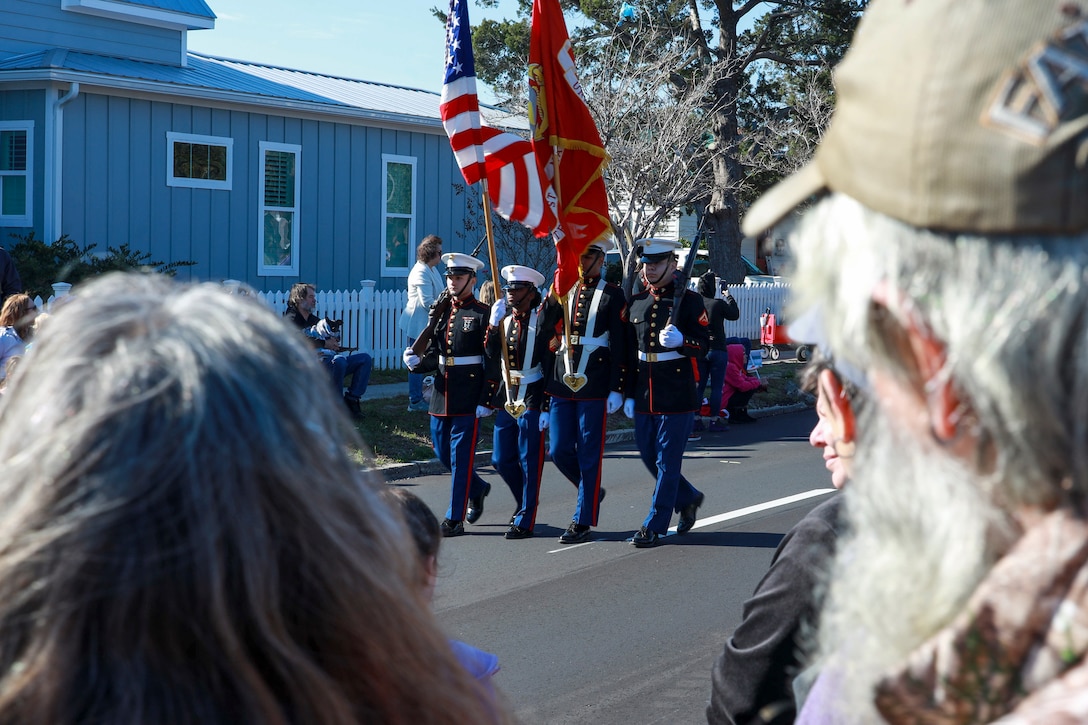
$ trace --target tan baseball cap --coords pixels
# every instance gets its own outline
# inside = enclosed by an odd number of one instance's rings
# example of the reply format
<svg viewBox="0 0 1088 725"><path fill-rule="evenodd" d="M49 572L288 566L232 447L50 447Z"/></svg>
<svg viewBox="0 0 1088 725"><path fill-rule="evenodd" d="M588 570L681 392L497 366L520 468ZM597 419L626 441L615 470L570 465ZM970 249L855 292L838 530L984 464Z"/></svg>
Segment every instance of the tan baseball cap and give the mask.
<svg viewBox="0 0 1088 725"><path fill-rule="evenodd" d="M842 193L877 211L921 228L984 233L1074 233L1088 227L1088 0L873 0L859 25L847 55L835 71L836 107L831 123L811 163L767 192L748 211L742 229L753 236L772 226L810 196L828 190Z"/></svg>

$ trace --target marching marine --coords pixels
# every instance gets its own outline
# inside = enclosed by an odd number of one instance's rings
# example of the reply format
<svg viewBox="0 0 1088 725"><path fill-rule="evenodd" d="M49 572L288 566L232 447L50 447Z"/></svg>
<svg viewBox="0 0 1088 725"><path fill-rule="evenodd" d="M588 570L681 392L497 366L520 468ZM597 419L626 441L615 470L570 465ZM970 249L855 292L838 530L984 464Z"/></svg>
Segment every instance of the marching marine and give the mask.
<svg viewBox="0 0 1088 725"><path fill-rule="evenodd" d="M404 351L403 360L412 373L436 372L430 408L432 444L437 456L451 471L451 502L441 526L442 536L449 537L464 534L464 521L475 522L483 512L483 501L490 488L473 469L478 432L478 419L492 414L488 404L494 394L497 383L492 366L485 354L485 338L490 309L474 297L476 273L484 264L470 255L448 252L441 258L446 265L446 289L432 308L427 330L433 333L422 359L409 348Z"/></svg>
<svg viewBox="0 0 1088 725"><path fill-rule="evenodd" d="M588 541L591 527L598 525L599 508L605 494L602 484L602 466L607 416L622 408L625 375L633 359L632 331L628 321L627 305L622 289L603 280L602 271L606 252L615 245L611 238L591 243L580 257L581 280L570 290L566 314L563 304L551 294L544 304L544 315L553 332L554 360L548 375L547 392L551 398L551 409L543 424L550 429L550 455L555 466L577 489L577 503L571 524L558 541L564 545Z"/></svg>
<svg viewBox="0 0 1088 725"><path fill-rule="evenodd" d="M547 346L551 336L543 324L539 308L541 297L538 287L544 282L544 276L532 268L510 264L500 271L505 282L503 293L491 307L487 340L487 353L501 364L500 387L493 400L496 416L494 429L492 463L514 495L517 507L504 537L508 539L524 539L533 537L544 458L544 432L547 422L544 370L550 369L551 352Z"/></svg>
<svg viewBox="0 0 1088 725"><path fill-rule="evenodd" d="M643 463L655 478L655 487L649 514L631 541L638 548L655 546L667 532L674 511L680 514L677 533L685 534L694 526L698 509L705 498L681 473L681 462L700 400L697 392L698 362L706 353L708 345L708 317L699 295L687 289L677 289L675 275L677 241L660 239L640 240L643 247L641 259L648 288L631 299L629 314L637 346L637 368L628 381L629 396L624 402L624 413L635 421L635 436ZM675 322L671 321L673 308L678 304Z"/></svg>

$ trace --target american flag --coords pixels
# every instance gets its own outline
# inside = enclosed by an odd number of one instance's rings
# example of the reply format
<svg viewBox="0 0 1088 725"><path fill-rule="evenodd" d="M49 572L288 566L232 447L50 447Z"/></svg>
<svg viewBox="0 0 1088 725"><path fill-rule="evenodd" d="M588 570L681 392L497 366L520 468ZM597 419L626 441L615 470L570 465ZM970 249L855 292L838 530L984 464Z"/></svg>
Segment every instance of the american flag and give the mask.
<svg viewBox="0 0 1088 725"><path fill-rule="evenodd" d="M458 164L467 183L471 185L486 177L493 207L502 216L531 228L536 236L546 236L556 227L554 210L555 198L550 185L542 176L534 157L532 145L520 137L482 125L479 110L467 0L451 0L446 27L446 55L445 76L440 105L440 115Z"/></svg>

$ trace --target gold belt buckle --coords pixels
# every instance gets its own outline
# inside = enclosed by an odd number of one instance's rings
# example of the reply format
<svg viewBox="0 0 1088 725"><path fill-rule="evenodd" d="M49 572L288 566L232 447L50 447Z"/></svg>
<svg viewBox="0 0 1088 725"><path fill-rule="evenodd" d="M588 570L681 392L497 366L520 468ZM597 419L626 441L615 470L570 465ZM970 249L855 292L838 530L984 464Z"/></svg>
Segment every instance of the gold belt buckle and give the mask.
<svg viewBox="0 0 1088 725"><path fill-rule="evenodd" d="M656 353L646 353L646 362L653 363L657 362L658 354Z"/></svg>
<svg viewBox="0 0 1088 725"><path fill-rule="evenodd" d="M570 343L573 345L579 345L581 337L578 333L574 333L570 335Z"/></svg>
<svg viewBox="0 0 1088 725"><path fill-rule="evenodd" d="M447 356L443 358L443 364L446 366L454 366L455 356Z"/></svg>

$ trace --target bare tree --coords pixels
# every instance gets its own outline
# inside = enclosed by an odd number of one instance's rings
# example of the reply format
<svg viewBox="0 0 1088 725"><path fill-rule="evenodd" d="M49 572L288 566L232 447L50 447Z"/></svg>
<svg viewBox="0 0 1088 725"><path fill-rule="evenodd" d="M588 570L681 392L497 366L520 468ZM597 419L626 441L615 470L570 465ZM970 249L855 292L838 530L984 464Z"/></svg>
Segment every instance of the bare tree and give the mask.
<svg viewBox="0 0 1088 725"><path fill-rule="evenodd" d="M612 161L607 174L614 227L623 245L653 230L668 215L683 208L695 210L708 237L712 267L730 282L742 279L740 216L748 200L790 167L804 163L826 121L825 107L832 99L828 70L841 57L866 0L632 0L630 17L623 17L615 0L560 0L571 30L580 77ZM519 2L520 20L485 21L473 30L478 76L509 97L512 108L521 106L529 33L527 18L530 2ZM821 96L817 99L805 98L808 77ZM493 0L478 0L478 4L493 5Z"/></svg>

